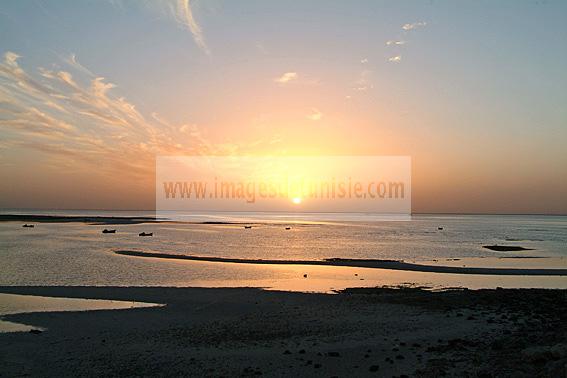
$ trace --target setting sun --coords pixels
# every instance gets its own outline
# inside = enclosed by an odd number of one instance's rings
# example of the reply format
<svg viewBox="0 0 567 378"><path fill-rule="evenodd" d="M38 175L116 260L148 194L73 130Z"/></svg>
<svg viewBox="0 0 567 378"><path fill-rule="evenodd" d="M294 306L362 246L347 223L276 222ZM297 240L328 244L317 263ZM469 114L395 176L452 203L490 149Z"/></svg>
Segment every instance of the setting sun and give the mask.
<svg viewBox="0 0 567 378"><path fill-rule="evenodd" d="M311 376L567 376L567 155L567 21L567 0L476 0L350 1L338 0L272 1L228 0L0 0L0 351L0 376L56 377L61 376L247 376L307 378Z"/></svg>

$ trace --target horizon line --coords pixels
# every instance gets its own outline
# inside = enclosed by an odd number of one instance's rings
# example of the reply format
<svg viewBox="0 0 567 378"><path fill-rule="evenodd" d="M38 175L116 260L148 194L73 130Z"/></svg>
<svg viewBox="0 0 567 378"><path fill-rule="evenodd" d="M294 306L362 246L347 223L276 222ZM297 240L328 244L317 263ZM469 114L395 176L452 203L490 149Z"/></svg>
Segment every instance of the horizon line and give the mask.
<svg viewBox="0 0 567 378"><path fill-rule="evenodd" d="M567 216L567 213L499 213L465 212L412 212L410 216L417 215L483 215L506 216ZM9 210L30 211L34 210L37 211L120 211L127 212L125 211L140 212L156 212L156 209L115 209L93 208L0 208L0 211L11 211Z"/></svg>

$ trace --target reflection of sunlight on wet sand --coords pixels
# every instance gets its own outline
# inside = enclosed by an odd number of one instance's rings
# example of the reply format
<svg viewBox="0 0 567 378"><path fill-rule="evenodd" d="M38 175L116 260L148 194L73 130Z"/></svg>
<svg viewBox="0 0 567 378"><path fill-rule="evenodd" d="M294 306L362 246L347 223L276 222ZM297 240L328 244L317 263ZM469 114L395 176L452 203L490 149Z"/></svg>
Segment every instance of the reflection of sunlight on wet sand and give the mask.
<svg viewBox="0 0 567 378"><path fill-rule="evenodd" d="M39 330L43 331L45 329L41 327L36 327L29 325L18 323L11 322L2 320L0 318L0 333L5 332L28 332L32 330Z"/></svg>
<svg viewBox="0 0 567 378"><path fill-rule="evenodd" d="M9 294L0 293L0 317L11 314L38 312L80 311L103 310L112 310L138 308L161 306L160 304L115 300L47 297L40 296ZM42 329L28 325L0 320L0 332L24 332L33 329Z"/></svg>
<svg viewBox="0 0 567 378"><path fill-rule="evenodd" d="M230 269L236 265L252 269L267 271L274 278L266 279L251 279L239 280L233 276L231 280L204 280L185 282L179 286L218 287L259 287L276 290L315 292L329 292L350 287L371 287L387 285L413 284L435 288L458 287L467 287L472 289L501 287L510 288L528 288L532 287L551 288L567 288L567 281L563 276L550 277L540 276L536 277L522 276L468 275L421 272L366 268L325 266L287 265L263 265L223 263L192 261L173 261L177 264L204 264L216 266L218 270Z"/></svg>
<svg viewBox="0 0 567 378"><path fill-rule="evenodd" d="M533 258L527 257L517 257L509 256L507 257L479 257L457 258L443 258L432 260L408 260L405 262L414 262L418 264L423 264L440 266L471 267L496 268L528 268L533 269L537 268L544 269L548 269L567 268L567 258L561 257L537 257Z"/></svg>

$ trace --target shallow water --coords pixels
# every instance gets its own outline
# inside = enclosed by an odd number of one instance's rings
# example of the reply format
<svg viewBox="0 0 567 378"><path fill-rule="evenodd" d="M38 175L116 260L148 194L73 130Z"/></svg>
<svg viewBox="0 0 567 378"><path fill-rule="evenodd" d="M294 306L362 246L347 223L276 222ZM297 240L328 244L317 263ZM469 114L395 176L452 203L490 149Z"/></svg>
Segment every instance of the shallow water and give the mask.
<svg viewBox="0 0 567 378"><path fill-rule="evenodd" d="M34 312L73 311L104 310L111 310L160 306L156 304L136 302L92 299L62 298L58 298L38 296L7 294L0 293L0 332L26 332L33 329L44 330L39 327L2 320L2 316L12 314Z"/></svg>
<svg viewBox="0 0 567 378"><path fill-rule="evenodd" d="M16 222L0 222L0 285L20 285L217 286L252 286L294 290L320 291L351 286L368 286L409 282L439 286L496 287L567 287L567 277L505 277L424 273L337 267L315 267L230 264L164 260L114 255L111 250L128 249L209 256L264 259L319 259L335 257L354 258L392 259L450 265L567 268L567 217L553 216L520 216L420 215L407 222L390 222L326 224L292 224L290 231L280 224L261 224L245 230L242 225L150 224L104 226L79 223L37 223L35 228L26 229ZM494 252L481 247L487 244L518 245L535 250L518 252ZM153 214L128 212L76 212L58 212L64 215L101 215L128 216ZM499 259L510 256L538 256L552 259ZM117 234L101 234L103 228L117 228ZM138 237L142 231L155 233L153 237Z"/></svg>

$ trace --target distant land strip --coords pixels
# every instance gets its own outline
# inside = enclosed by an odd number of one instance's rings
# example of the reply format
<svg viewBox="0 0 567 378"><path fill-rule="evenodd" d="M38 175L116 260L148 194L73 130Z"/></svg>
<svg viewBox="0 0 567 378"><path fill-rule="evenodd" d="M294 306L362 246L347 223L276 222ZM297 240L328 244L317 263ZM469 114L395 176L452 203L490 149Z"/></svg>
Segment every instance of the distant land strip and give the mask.
<svg viewBox="0 0 567 378"><path fill-rule="evenodd" d="M473 267L457 267L413 264L395 260L355 259L332 258L321 260L278 260L248 259L213 257L197 256L126 250L115 250L114 254L139 257L170 259L210 262L255 264L288 265L344 266L351 267L384 269L440 273L463 274L498 275L552 276L562 276L567 275L567 269L555 269L495 268Z"/></svg>
<svg viewBox="0 0 567 378"><path fill-rule="evenodd" d="M99 216L77 215L43 215L21 214L0 214L0 222L12 222L16 221L26 223L70 223L74 222L79 223L87 223L95 225L108 225L131 224L154 223L183 224L221 225L264 225L277 224L281 225L288 224L293 224L288 222L283 222L277 223L253 221L254 222L238 221L191 221L173 220L166 218L135 216ZM301 223L293 222L294 225L303 225L306 223Z"/></svg>
<svg viewBox="0 0 567 378"><path fill-rule="evenodd" d="M79 216L60 215L62 216L54 215L35 215L13 214L2 214L0 217L0 222L7 222L11 221L45 223L66 223L79 222L104 225L105 224L109 225L116 224L129 224L152 223L160 222L160 220L153 217L128 217L122 216L118 217L108 216Z"/></svg>

